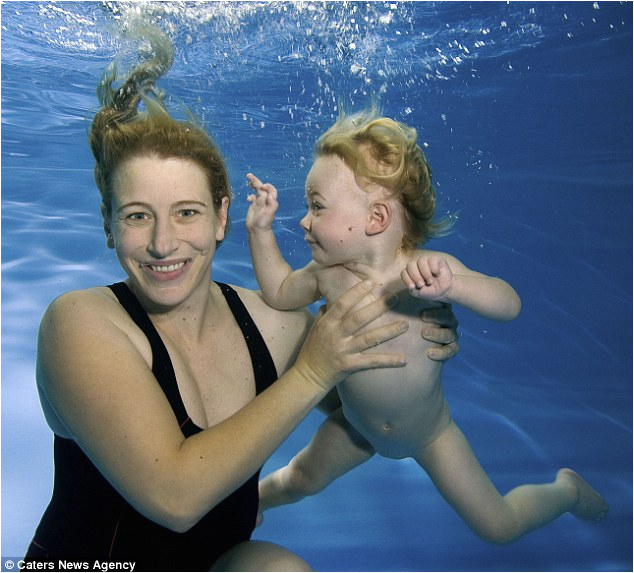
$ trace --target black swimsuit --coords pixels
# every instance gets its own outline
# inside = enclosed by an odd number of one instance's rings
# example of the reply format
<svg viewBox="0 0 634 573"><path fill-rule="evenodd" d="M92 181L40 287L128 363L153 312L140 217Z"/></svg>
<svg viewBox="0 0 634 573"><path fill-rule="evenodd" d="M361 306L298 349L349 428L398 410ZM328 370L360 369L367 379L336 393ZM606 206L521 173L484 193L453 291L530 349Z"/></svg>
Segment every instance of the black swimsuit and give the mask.
<svg viewBox="0 0 634 573"><path fill-rule="evenodd" d="M27 553L26 560L45 560L68 559L89 561L91 568L95 560L136 561L135 570L172 571L207 570L225 552L237 543L250 539L255 523L258 504L258 487L259 471L207 514L192 528L184 533L176 533L153 522L141 515L115 490L73 440L65 439L55 435L54 441L55 478L52 499L43 516ZM168 399L184 434L188 437L201 431L189 418L179 392L173 367L167 349L145 311L125 283L117 283L109 286L122 305L149 340L153 357L152 371ZM252 360L257 394L277 379L276 369L262 336L236 292L229 286L217 282L244 336Z"/></svg>

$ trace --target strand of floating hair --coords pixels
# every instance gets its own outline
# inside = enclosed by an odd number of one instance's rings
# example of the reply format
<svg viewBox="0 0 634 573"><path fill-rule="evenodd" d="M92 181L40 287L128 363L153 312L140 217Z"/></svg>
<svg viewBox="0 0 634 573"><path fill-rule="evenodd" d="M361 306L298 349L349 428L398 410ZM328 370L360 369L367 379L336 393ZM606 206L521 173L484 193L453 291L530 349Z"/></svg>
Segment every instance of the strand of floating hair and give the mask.
<svg viewBox="0 0 634 573"><path fill-rule="evenodd" d="M149 41L153 56L149 61L142 63L136 67L122 86L117 89L112 87L117 75L117 67L115 62L107 68L102 80L97 88L97 96L102 106L108 106L123 112L129 111L133 116L136 112L136 108L140 99L148 93L157 94L155 85L157 80L169 70L173 64L174 52L172 43L166 34L157 27L139 26L132 26L126 33L136 39Z"/></svg>

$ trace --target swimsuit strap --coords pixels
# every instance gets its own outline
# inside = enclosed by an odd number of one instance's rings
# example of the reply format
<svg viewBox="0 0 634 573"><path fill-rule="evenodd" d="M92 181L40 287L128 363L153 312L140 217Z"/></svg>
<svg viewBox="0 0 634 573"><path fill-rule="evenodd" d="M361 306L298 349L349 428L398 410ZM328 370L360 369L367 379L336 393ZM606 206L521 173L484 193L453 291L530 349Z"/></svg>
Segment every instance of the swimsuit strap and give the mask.
<svg viewBox="0 0 634 573"><path fill-rule="evenodd" d="M228 285L217 282L238 325L242 332L249 351L253 367L256 386L256 394L258 394L272 384L278 377L276 368L267 346L262 336L244 304L235 290Z"/></svg>
<svg viewBox="0 0 634 573"><path fill-rule="evenodd" d="M165 394L182 428L190 420L181 397L171 359L167 350L158 332L135 295L124 281L109 286L122 306L145 335L149 341L152 353L152 371L161 388Z"/></svg>
<svg viewBox="0 0 634 573"><path fill-rule="evenodd" d="M191 422L182 400L170 356L158 332L135 295L123 281L109 286L123 307L148 339L152 352L152 371L166 396L183 430L187 424L194 433L201 430ZM249 351L255 378L256 394L260 393L277 379L277 371L266 344L252 318L235 290L223 283L217 283L243 335Z"/></svg>

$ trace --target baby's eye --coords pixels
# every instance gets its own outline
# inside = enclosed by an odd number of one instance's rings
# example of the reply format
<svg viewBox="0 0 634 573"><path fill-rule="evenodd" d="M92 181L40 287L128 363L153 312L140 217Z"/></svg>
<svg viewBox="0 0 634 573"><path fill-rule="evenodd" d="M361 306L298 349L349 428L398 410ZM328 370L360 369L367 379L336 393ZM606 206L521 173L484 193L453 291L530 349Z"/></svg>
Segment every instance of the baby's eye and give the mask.
<svg viewBox="0 0 634 573"><path fill-rule="evenodd" d="M312 213L316 212L322 209L324 207L318 202L314 201L310 203L309 208Z"/></svg>

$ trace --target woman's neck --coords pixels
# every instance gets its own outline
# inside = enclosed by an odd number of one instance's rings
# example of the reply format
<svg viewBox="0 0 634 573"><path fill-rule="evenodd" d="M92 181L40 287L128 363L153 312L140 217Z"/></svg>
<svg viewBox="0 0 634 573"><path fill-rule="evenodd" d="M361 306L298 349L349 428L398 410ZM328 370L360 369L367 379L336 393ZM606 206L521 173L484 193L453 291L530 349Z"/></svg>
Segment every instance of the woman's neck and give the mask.
<svg viewBox="0 0 634 573"><path fill-rule="evenodd" d="M224 297L215 283L206 282L179 304L170 308L153 305L137 295L148 315L159 332L173 338L193 341L202 339L208 330L218 318L224 305Z"/></svg>

